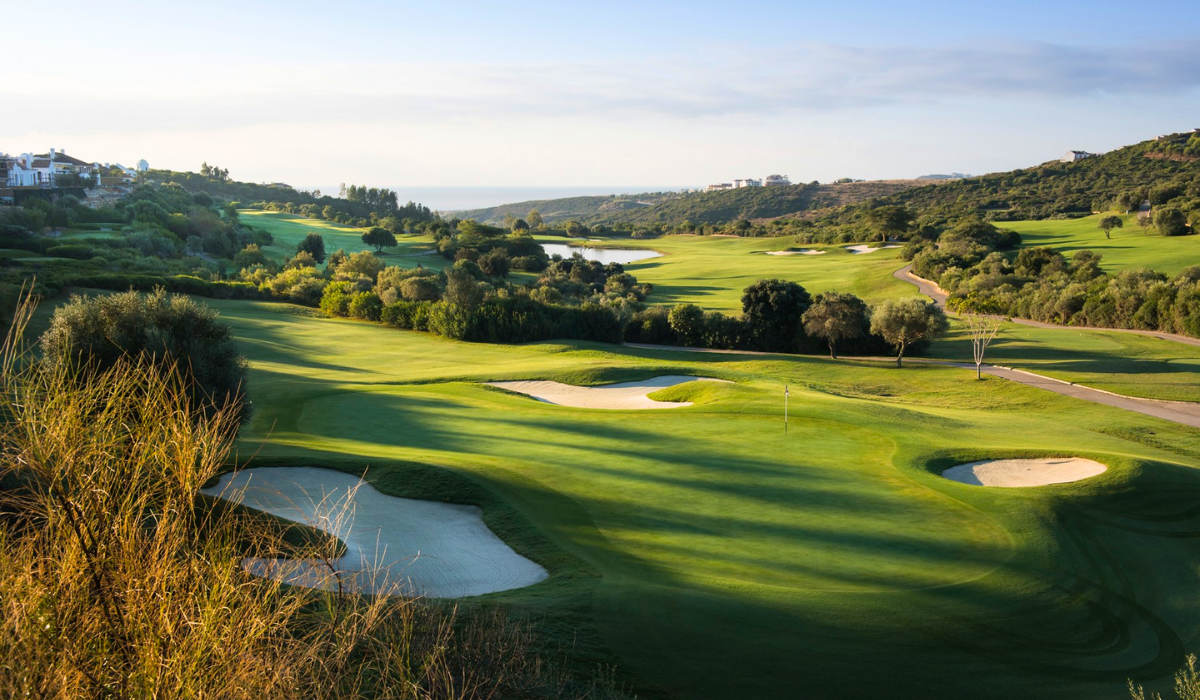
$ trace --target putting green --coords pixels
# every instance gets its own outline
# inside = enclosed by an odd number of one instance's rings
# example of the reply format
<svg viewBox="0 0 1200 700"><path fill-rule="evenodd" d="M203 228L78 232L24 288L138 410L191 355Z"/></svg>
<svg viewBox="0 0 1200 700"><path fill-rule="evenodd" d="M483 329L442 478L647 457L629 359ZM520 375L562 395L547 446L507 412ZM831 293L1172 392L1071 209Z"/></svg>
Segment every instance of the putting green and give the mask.
<svg viewBox="0 0 1200 700"><path fill-rule="evenodd" d="M1146 417L944 367L916 365L899 370L872 363L658 351L582 343L543 343L521 346L467 344L375 325L314 317L307 309L253 302L213 301L251 361L250 394L256 412L240 443L262 463L328 466L361 473L386 494L479 503L489 526L518 552L546 566L551 578L538 585L485 598L538 617L553 640L576 649L581 663L612 662L649 697L714 698L858 697L1125 697L1124 678L1131 676L1161 688L1186 651L1200 647L1200 616L1192 597L1200 575L1191 563L1200 553L1200 432ZM598 385L674 374L722 378L732 383L693 382L656 393L654 398L695 404L667 411L598 411L550 405L480 385L484 381L541 380ZM943 469L975 460L1064 455L1094 458L1110 468L1093 479L1032 489L983 489L941 479ZM782 386L791 386L789 429L782 430Z"/></svg>

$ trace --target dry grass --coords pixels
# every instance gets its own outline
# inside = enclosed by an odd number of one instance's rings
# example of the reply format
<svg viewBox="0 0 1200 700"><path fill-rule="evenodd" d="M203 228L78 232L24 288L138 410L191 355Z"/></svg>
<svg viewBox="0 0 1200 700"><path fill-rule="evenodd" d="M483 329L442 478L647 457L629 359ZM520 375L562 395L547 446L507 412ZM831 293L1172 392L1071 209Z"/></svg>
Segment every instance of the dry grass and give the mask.
<svg viewBox="0 0 1200 700"><path fill-rule="evenodd" d="M250 575L242 565L245 556L336 559L336 541L288 546L279 527L246 511L210 507L198 499L198 489L225 465L238 426L233 411L189 409L187 379L156 365L127 363L105 373L40 363L20 350L22 331L32 309L27 303L19 312L0 364L0 477L0 695L7 697L66 698L381 698L620 697L612 683L573 683L559 663L548 663L536 653L532 630L497 616L456 623L454 613L419 601L306 590Z"/></svg>

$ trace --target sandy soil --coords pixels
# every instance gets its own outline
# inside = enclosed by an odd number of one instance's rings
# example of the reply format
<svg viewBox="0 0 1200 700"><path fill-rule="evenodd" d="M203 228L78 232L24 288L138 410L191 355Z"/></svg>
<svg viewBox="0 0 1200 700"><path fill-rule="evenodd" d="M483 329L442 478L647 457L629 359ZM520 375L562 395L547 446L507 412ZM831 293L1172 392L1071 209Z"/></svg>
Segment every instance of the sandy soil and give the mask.
<svg viewBox="0 0 1200 700"><path fill-rule="evenodd" d="M217 485L202 492L321 529L344 541L347 553L332 563L344 586L360 592L419 595L436 598L455 598L525 587L547 578L546 570L515 552L484 525L479 507L386 496L358 477L332 470L308 467L248 469L223 475ZM244 565L256 574L284 577L288 582L309 587L333 588L338 585L328 568L314 561L245 560Z"/></svg>
<svg viewBox="0 0 1200 700"><path fill-rule="evenodd" d="M864 254L874 252L878 250L902 247L895 244L891 244L877 247L873 247L864 244L862 245L858 245L846 246L845 248L852 253L857 254Z"/></svg>
<svg viewBox="0 0 1200 700"><path fill-rule="evenodd" d="M646 380L590 387L570 385L552 381L513 381L489 382L488 385L528 395L546 403L583 408L610 409L658 409L690 406L692 402L667 402L651 400L647 395L661 389L693 381L726 381L717 379L690 376L670 375Z"/></svg>
<svg viewBox="0 0 1200 700"><path fill-rule="evenodd" d="M943 477L966 484L999 487L1025 487L1074 482L1101 474L1108 468L1104 465L1089 459L1077 458L1049 458L1045 459L1023 459L989 460L955 466L942 472Z"/></svg>
<svg viewBox="0 0 1200 700"><path fill-rule="evenodd" d="M803 249L799 250L771 251L766 252L769 255L780 255L784 256L793 255L818 255L825 254L826 251L815 250L811 249Z"/></svg>

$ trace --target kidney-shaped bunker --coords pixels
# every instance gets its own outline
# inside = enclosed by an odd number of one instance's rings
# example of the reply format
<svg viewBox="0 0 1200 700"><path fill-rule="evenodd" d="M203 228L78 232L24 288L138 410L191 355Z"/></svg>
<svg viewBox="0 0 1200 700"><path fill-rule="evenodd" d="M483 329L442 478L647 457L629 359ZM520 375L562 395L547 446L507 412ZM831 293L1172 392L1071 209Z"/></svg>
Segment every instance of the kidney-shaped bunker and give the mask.
<svg viewBox="0 0 1200 700"><path fill-rule="evenodd" d="M478 507L387 496L360 478L334 470L306 467L248 469L223 475L218 484L201 492L320 529L344 541L346 553L333 563L334 572L318 562L298 561L248 560L243 564L256 574L281 577L291 584L332 589L340 584L360 592L417 595L438 598L471 596L528 586L547 578L545 569L514 551L485 526Z"/></svg>

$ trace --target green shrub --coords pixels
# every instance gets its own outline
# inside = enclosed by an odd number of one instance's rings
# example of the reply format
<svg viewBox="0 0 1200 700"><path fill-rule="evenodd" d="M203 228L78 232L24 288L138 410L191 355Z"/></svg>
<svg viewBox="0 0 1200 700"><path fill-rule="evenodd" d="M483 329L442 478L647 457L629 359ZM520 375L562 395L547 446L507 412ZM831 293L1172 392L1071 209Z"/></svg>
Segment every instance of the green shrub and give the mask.
<svg viewBox="0 0 1200 700"><path fill-rule="evenodd" d="M130 358L169 364L179 368L190 379L189 390L193 406L204 411L215 411L228 402L235 406L245 420L249 413L243 402L247 367L226 325L220 322L212 310L184 296L170 295L161 286L149 295L130 291L116 295L72 296L68 303L56 309L41 342L44 357L52 364L63 364L95 371L105 371Z"/></svg>

